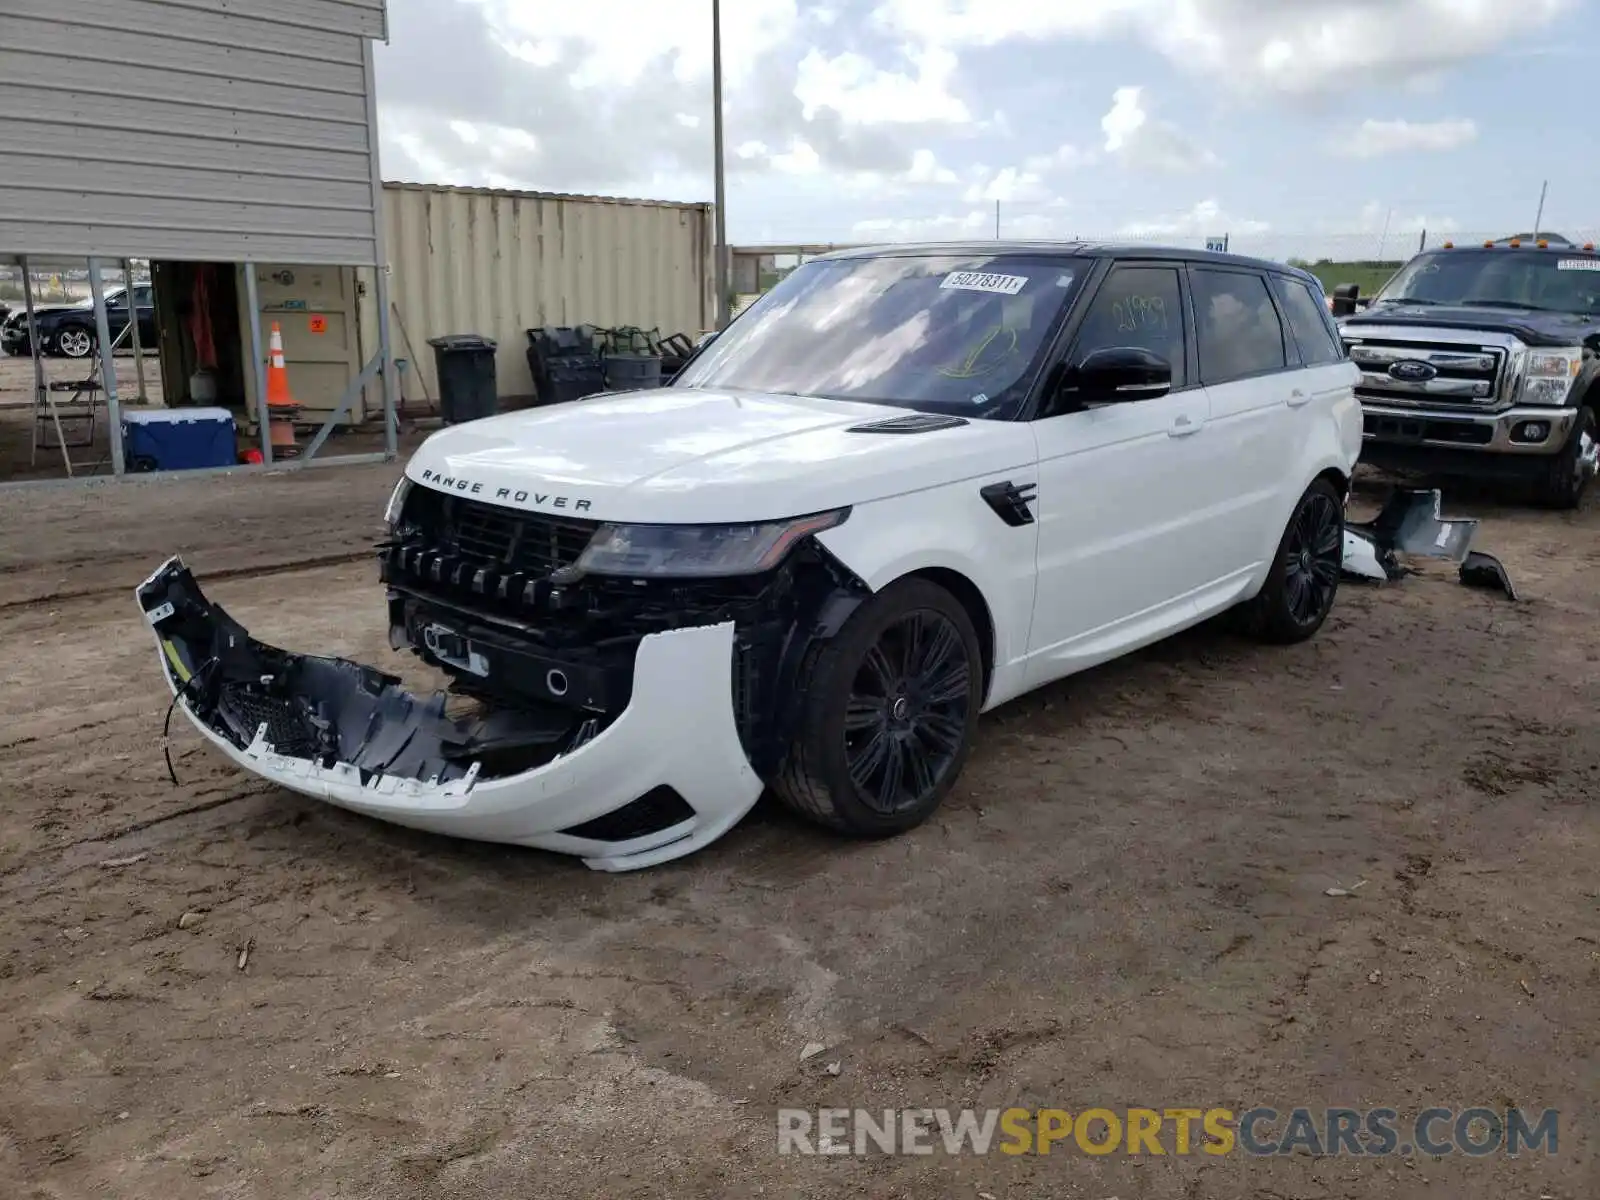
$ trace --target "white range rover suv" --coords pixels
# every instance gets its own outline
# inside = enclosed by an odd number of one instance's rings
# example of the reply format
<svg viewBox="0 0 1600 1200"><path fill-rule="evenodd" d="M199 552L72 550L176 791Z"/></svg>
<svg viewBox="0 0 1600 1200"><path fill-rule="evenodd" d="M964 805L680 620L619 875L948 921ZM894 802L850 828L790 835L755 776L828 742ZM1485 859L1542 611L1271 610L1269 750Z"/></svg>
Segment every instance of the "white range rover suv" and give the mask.
<svg viewBox="0 0 1600 1200"><path fill-rule="evenodd" d="M804 263L694 354L668 386L491 417L438 431L413 455L390 503L380 554L394 648L408 648L449 677L449 690L418 696L373 667L264 646L204 597L189 569L174 557L136 589L176 703L211 742L243 767L306 795L407 826L579 855L594 869L622 870L672 860L706 845L741 820L765 789L823 825L865 838L900 833L928 819L959 777L982 711L1232 609L1258 637L1288 643L1314 635L1333 605L1341 571L1345 498L1363 438L1357 381L1315 279L1295 268L1230 255L1126 246L990 242L848 250Z"/></svg>

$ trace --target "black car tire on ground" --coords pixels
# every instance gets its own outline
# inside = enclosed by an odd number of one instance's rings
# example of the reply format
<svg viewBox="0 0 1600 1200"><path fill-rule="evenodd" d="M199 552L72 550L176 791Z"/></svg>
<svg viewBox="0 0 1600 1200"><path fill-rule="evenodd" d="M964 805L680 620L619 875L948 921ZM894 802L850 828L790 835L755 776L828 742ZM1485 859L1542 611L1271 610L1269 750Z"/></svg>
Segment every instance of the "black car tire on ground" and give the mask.
<svg viewBox="0 0 1600 1200"><path fill-rule="evenodd" d="M1578 417L1563 449L1550 460L1545 472L1536 483L1540 504L1556 510L1570 510L1578 508L1591 480L1582 470L1581 460L1585 451L1594 439L1600 438L1600 427L1594 408L1586 405L1578 410Z"/></svg>
<svg viewBox="0 0 1600 1200"><path fill-rule="evenodd" d="M921 824L938 808L960 773L970 750L983 693L983 668L978 638L966 610L949 592L930 581L914 577L894 582L860 605L835 636L810 650L796 684L803 698L796 733L773 786L783 803L814 821L853 836L871 838L898 834Z"/></svg>
<svg viewBox="0 0 1600 1200"><path fill-rule="evenodd" d="M1307 640L1319 630L1335 603L1343 560L1344 510L1340 492L1327 479L1317 479L1301 496L1285 529L1261 593L1240 607L1241 628L1250 636L1267 643L1290 644Z"/></svg>

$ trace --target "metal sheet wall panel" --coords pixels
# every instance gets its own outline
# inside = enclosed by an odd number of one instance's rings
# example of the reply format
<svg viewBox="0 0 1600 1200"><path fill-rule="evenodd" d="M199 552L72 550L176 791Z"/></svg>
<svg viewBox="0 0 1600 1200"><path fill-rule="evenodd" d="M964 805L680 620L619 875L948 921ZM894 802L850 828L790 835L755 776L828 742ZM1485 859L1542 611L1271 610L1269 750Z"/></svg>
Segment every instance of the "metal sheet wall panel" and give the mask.
<svg viewBox="0 0 1600 1200"><path fill-rule="evenodd" d="M368 38L383 31L384 0L5 0L8 12L0 62L0 154L8 168L0 182L0 251L12 253L230 261L372 264L380 260Z"/></svg>
<svg viewBox="0 0 1600 1200"><path fill-rule="evenodd" d="M392 269L391 296L405 332L395 331L396 351L424 373L430 396L438 396L430 338L452 333L476 333L496 338L498 385L502 396L527 396L533 391L525 356L527 328L548 325L636 326L695 335L712 322L711 206L388 183L384 189L386 245ZM375 312L368 303L364 317L364 344L375 345ZM422 394L414 381L407 383L408 398Z"/></svg>

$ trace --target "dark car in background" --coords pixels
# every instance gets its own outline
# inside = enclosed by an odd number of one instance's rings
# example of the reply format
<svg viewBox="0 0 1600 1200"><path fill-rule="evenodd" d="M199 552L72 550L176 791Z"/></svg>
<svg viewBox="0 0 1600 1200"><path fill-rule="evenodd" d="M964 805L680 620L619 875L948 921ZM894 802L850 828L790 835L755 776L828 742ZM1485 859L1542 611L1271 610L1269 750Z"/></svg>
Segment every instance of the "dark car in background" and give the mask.
<svg viewBox="0 0 1600 1200"><path fill-rule="evenodd" d="M35 315L42 351L46 355L80 359L90 356L97 336L93 300L88 298L72 304L35 305ZM11 355L18 356L30 353L28 318L25 306L18 305L6 316L0 319L0 349ZM150 284L137 284L132 290L139 323L138 334L142 347L154 348L157 336L153 292ZM107 319L113 340L123 333L130 321L126 287L115 287L106 290ZM132 345L130 335L123 346Z"/></svg>

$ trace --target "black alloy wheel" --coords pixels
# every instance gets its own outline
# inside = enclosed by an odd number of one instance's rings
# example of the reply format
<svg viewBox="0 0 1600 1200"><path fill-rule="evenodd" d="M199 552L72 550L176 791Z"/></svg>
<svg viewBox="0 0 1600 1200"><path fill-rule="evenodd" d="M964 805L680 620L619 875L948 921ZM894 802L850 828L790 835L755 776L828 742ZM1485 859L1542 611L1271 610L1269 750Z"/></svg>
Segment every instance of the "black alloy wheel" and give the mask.
<svg viewBox="0 0 1600 1200"><path fill-rule="evenodd" d="M1318 491L1306 496L1292 523L1284 559L1286 599L1291 616L1300 625L1319 624L1331 608L1340 577L1343 555L1343 522L1337 501L1326 493Z"/></svg>
<svg viewBox="0 0 1600 1200"><path fill-rule="evenodd" d="M850 777L868 807L888 818L917 807L938 787L962 751L968 725L971 668L961 633L950 618L932 609L909 612L887 627L861 662L847 702L844 724L846 762Z"/></svg>
<svg viewBox="0 0 1600 1200"><path fill-rule="evenodd" d="M1342 494L1329 479L1319 477L1301 495L1283 533L1260 593L1237 609L1243 631L1260 640L1280 644L1296 643L1312 637L1326 620L1333 607L1342 575L1344 540L1344 511Z"/></svg>
<svg viewBox="0 0 1600 1200"><path fill-rule="evenodd" d="M925 821L940 805L960 775L973 741L985 686L984 659L972 616L951 591L929 579L910 576L889 584L862 602L832 637L811 646L797 680L799 707L788 751L770 783L781 802L815 822L856 837L875 838L904 833Z"/></svg>

